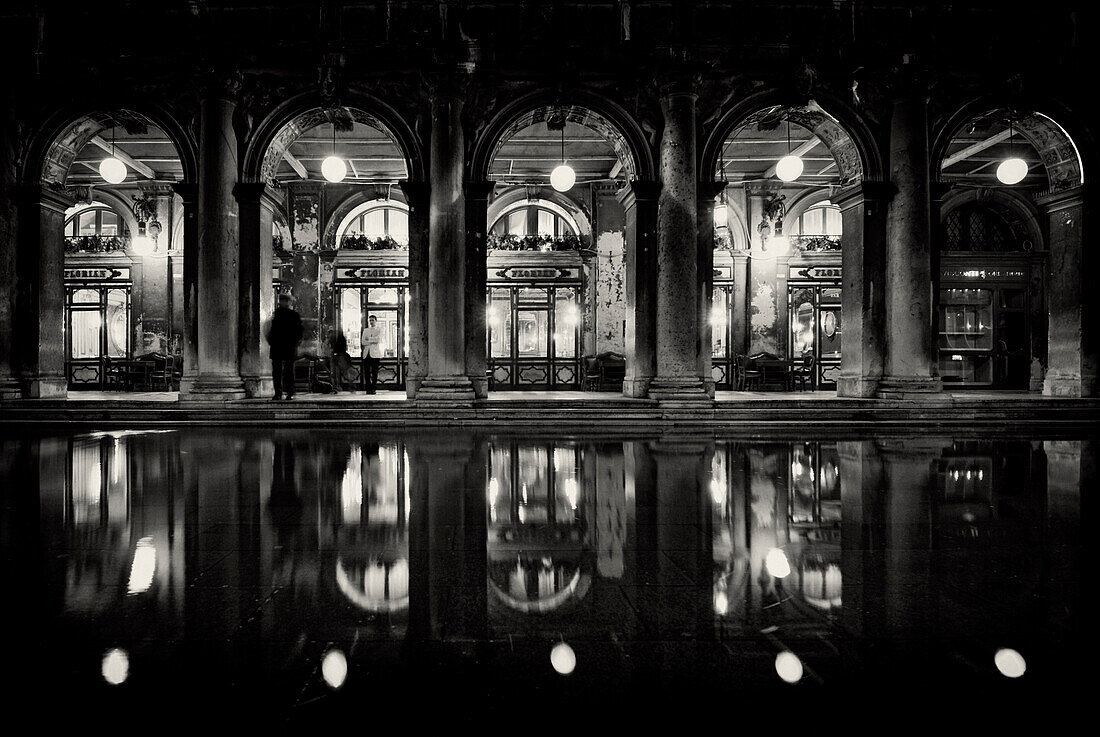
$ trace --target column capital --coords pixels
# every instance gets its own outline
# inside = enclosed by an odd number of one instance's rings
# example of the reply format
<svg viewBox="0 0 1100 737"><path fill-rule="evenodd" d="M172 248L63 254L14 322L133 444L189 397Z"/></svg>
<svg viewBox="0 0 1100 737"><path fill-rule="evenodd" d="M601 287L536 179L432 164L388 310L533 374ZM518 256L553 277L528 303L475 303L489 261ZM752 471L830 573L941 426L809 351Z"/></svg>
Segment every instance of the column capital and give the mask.
<svg viewBox="0 0 1100 737"><path fill-rule="evenodd" d="M203 100L216 99L236 104L240 101L240 95L243 85L243 77L237 68L209 68L203 74L200 81L200 93Z"/></svg>
<svg viewBox="0 0 1100 737"><path fill-rule="evenodd" d="M661 99L665 100L674 97L689 97L694 100L698 95L698 88L701 81L701 74L685 70L673 70L659 73L656 80Z"/></svg>
<svg viewBox="0 0 1100 737"><path fill-rule="evenodd" d="M1044 213L1051 214L1057 211L1084 204L1086 185L1082 185L1047 193L1036 197L1035 202Z"/></svg>
<svg viewBox="0 0 1100 737"><path fill-rule="evenodd" d="M263 182L238 182L233 187L233 194L240 205L257 205L268 192L268 185Z"/></svg>
<svg viewBox="0 0 1100 737"><path fill-rule="evenodd" d="M495 187L495 183L490 181L471 181L464 184L464 193L467 200L479 200L487 202L492 194Z"/></svg>
<svg viewBox="0 0 1100 737"><path fill-rule="evenodd" d="M401 190L410 208L422 207L426 207L429 201L431 188L429 183L422 181L404 180L397 183Z"/></svg>
<svg viewBox="0 0 1100 737"><path fill-rule="evenodd" d="M831 202L844 211L868 202L886 203L894 196L896 189L893 183L875 180L864 180L864 181L845 187L830 197Z"/></svg>
<svg viewBox="0 0 1100 737"><path fill-rule="evenodd" d="M10 190L19 197L22 201L32 205L38 206L64 214L65 211L76 203L77 199L74 193L56 185L42 184L13 185Z"/></svg>
<svg viewBox="0 0 1100 737"><path fill-rule="evenodd" d="M632 180L617 193L617 198L625 209L629 209L640 202L650 202L654 203L658 200L662 187L661 181Z"/></svg>
<svg viewBox="0 0 1100 737"><path fill-rule="evenodd" d="M711 202L728 186L728 182L720 181L698 181L696 187L697 193L697 197L700 202Z"/></svg>
<svg viewBox="0 0 1100 737"><path fill-rule="evenodd" d="M596 182L592 184L593 193L598 197L606 197L604 198L616 197L620 191L624 190L624 184L618 181L609 181L605 182Z"/></svg>
<svg viewBox="0 0 1100 737"><path fill-rule="evenodd" d="M198 188L197 184L192 182L178 182L171 185L174 191L181 199L185 206L197 204Z"/></svg>
<svg viewBox="0 0 1100 737"><path fill-rule="evenodd" d="M428 91L430 101L433 105L451 102L465 103L470 82L469 74L449 71L438 71L424 74L423 79Z"/></svg>

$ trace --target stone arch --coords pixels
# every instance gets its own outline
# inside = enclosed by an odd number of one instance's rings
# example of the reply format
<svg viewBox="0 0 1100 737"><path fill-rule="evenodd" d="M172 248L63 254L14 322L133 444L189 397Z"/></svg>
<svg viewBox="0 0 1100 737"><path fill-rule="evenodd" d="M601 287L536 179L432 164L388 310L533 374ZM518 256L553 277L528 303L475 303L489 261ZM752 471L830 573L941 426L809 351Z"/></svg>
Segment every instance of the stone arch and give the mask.
<svg viewBox="0 0 1100 737"><path fill-rule="evenodd" d="M592 235L591 223L582 206L568 196L549 187L534 188L535 192L529 192L527 188L517 186L493 200L487 211L487 227L491 227L504 211L509 208L517 202L525 199L530 200L533 193L535 199L551 202L566 211L576 224L579 234Z"/></svg>
<svg viewBox="0 0 1100 737"><path fill-rule="evenodd" d="M641 127L620 107L606 99L585 91L576 91L568 94L569 104L562 104L561 95L548 91L538 91L520 97L497 111L475 141L467 169L471 181L487 181L493 160L501 146L518 131L545 120L557 110L564 109L567 122L584 126L601 134L608 142L622 162L628 179L653 180L656 176L655 162Z"/></svg>
<svg viewBox="0 0 1100 737"><path fill-rule="evenodd" d="M1046 250L1043 233L1039 220L1040 213L1034 203L1005 188L990 187L986 188L972 188L952 190L943 200L938 216L941 224L952 211L968 204L984 203L996 209L1003 215L1009 215L1009 225L1015 231L1023 232L1033 245L1034 249L1040 251Z"/></svg>
<svg viewBox="0 0 1100 737"><path fill-rule="evenodd" d="M279 162L289 145L306 131L330 120L326 116L326 107L317 92L306 92L293 97L276 107L256 128L248 143L242 163L241 177L243 181L272 182ZM404 156L409 179L413 181L426 180L426 163L418 141L412 129L395 110L377 98L360 92L346 97L340 108L349 114L350 120L372 127L388 136Z"/></svg>
<svg viewBox="0 0 1100 737"><path fill-rule="evenodd" d="M77 113L71 109L60 110L40 126L38 135L32 140L24 173L24 182L29 184L38 183L54 186L64 185L69 170L77 154L93 137L115 125L131 130L140 130L151 124L165 133L174 146L183 170L183 182L198 182L197 145L167 110L154 106L136 106L105 107L101 104L91 112Z"/></svg>
<svg viewBox="0 0 1100 737"><path fill-rule="evenodd" d="M832 197L834 193L832 187L817 187L803 191L788 205L784 220L784 224L785 230L788 226L787 223L794 221L801 215L815 205Z"/></svg>
<svg viewBox="0 0 1100 737"><path fill-rule="evenodd" d="M1050 192L1067 189L1084 183L1085 155L1067 129L1055 119L1056 112L1042 112L1037 105L1031 112L1013 119L1015 131L1027 140L1037 151L1046 172ZM1007 102L986 97L964 104L951 115L934 131L931 152L932 178L941 182L940 163L944 159L951 140L965 125L976 119L1002 114L1007 118Z"/></svg>
<svg viewBox="0 0 1100 737"><path fill-rule="evenodd" d="M738 129L746 125L759 123L784 111L791 121L813 132L825 145L836 162L844 186L865 180L882 180L884 168L881 155L870 130L860 115L831 95L818 94L805 105L791 106L785 103L785 98L778 90L768 90L748 96L721 114L717 123L706 138L700 154L700 172L716 172L722 144Z"/></svg>

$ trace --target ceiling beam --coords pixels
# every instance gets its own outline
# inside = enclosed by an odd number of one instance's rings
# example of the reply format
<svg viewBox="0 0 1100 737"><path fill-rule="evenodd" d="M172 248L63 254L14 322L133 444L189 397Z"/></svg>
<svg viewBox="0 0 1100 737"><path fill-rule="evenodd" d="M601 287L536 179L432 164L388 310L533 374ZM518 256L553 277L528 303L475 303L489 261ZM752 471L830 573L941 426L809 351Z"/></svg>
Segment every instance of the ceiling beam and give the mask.
<svg viewBox="0 0 1100 737"><path fill-rule="evenodd" d="M802 144L792 151L790 155L794 155L800 157L812 150L821 140L815 137ZM778 161L765 171L763 178L769 179L775 176L776 172L776 166Z"/></svg>
<svg viewBox="0 0 1100 737"><path fill-rule="evenodd" d="M147 165L135 159L125 152L117 148L117 144L114 146L97 135L92 138L90 142L107 152L110 153L128 166L149 179L155 179L155 172Z"/></svg>
<svg viewBox="0 0 1100 737"><path fill-rule="evenodd" d="M308 172L304 165L286 149L283 154L284 159L298 175L302 179L308 179Z"/></svg>
<svg viewBox="0 0 1100 737"><path fill-rule="evenodd" d="M973 155L1009 138L1011 133L1011 129L1006 129L986 139L971 145L945 158L941 164L941 170L945 169Z"/></svg>
<svg viewBox="0 0 1100 737"><path fill-rule="evenodd" d="M608 174L608 179L615 179L618 175L622 169L623 164L621 159L617 159L614 165Z"/></svg>

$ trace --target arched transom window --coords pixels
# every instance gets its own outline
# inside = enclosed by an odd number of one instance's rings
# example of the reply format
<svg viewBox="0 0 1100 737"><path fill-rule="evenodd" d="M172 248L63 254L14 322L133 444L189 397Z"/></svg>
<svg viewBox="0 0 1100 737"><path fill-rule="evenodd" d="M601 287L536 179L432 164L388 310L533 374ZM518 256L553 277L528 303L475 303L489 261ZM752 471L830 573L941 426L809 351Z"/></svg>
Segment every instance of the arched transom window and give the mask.
<svg viewBox="0 0 1100 737"><path fill-rule="evenodd" d="M358 206L345 217L338 232L337 239L338 244L346 237L356 236L372 239L389 238L406 247L409 241L409 230L408 209L406 205L395 201L374 200Z"/></svg>
<svg viewBox="0 0 1100 737"><path fill-rule="evenodd" d="M71 213L65 224L64 233L65 237L90 236L121 236L121 220L116 212L107 205L99 202L94 202L88 206Z"/></svg>
<svg viewBox="0 0 1100 737"><path fill-rule="evenodd" d="M815 204L805 211L792 223L788 226L790 235L815 236L842 236L842 218L840 208L829 201L825 200Z"/></svg>
<svg viewBox="0 0 1100 737"><path fill-rule="evenodd" d="M575 219L563 208L555 203L545 200L520 200L504 209L490 228L490 232L497 235L511 235L522 236L537 235L557 237L578 234L578 228Z"/></svg>

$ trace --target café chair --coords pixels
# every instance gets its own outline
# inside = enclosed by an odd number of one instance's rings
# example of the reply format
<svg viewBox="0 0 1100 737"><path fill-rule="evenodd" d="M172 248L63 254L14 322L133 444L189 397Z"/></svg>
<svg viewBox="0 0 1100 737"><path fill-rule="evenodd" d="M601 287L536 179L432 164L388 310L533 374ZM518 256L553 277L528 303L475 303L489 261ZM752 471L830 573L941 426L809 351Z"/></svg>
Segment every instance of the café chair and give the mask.
<svg viewBox="0 0 1100 737"><path fill-rule="evenodd" d="M762 372L757 369L753 369L749 368L748 357L743 354L736 354L734 361L734 369L735 375L734 386L736 390L741 391L752 389L758 389L762 378Z"/></svg>
<svg viewBox="0 0 1100 737"><path fill-rule="evenodd" d="M811 390L815 388L815 379L816 357L811 353L807 353L802 356L800 364L796 364L792 369L790 375L790 380L792 388L795 382L798 382L800 391L805 391L808 382Z"/></svg>

